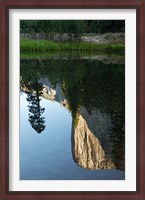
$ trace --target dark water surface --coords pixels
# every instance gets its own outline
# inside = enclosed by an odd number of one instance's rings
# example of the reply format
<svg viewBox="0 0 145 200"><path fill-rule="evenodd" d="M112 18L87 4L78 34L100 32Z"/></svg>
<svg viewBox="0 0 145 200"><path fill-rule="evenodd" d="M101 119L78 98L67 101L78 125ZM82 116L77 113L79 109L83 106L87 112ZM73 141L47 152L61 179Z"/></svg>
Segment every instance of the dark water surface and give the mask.
<svg viewBox="0 0 145 200"><path fill-rule="evenodd" d="M39 57L35 58L22 58L20 64L20 118L20 179L23 180L121 180L125 179L125 68L123 59L117 59L99 55L91 57L64 57L43 58Z"/></svg>

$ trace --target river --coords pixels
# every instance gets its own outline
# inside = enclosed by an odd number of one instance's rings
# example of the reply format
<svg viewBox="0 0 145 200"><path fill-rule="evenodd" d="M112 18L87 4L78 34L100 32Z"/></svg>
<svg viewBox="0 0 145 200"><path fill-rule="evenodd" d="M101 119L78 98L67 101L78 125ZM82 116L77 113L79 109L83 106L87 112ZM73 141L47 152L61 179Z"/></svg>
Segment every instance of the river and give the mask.
<svg viewBox="0 0 145 200"><path fill-rule="evenodd" d="M23 180L125 180L125 65L122 58L110 59L110 56L96 56L74 57L62 55L62 57L58 56L47 58L38 56L34 58L21 58L20 67L20 159L20 179Z"/></svg>

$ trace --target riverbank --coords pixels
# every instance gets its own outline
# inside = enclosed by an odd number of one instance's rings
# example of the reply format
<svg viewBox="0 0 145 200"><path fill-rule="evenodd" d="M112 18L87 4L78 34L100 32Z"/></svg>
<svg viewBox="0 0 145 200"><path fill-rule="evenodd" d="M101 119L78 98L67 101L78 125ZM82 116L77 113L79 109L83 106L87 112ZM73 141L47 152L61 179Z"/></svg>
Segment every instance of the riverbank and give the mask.
<svg viewBox="0 0 145 200"><path fill-rule="evenodd" d="M23 52L39 52L56 51L92 51L97 51L114 52L124 52L125 50L125 46L123 43L101 44L92 43L86 42L57 42L45 40L35 40L21 39L20 42L20 50Z"/></svg>

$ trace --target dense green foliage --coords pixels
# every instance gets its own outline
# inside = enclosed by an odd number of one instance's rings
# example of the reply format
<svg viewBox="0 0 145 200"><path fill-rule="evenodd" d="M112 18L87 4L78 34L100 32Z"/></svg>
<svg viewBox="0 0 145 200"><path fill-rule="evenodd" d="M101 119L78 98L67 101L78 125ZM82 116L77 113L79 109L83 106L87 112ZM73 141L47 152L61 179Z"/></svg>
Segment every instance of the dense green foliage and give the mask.
<svg viewBox="0 0 145 200"><path fill-rule="evenodd" d="M31 40L21 39L20 46L20 50L24 52L24 51L31 52L38 52L55 51L92 51L101 51L116 52L125 51L125 45L121 43L119 44L111 43L113 44L99 44L89 43L71 42L66 42L60 43L62 42L57 42L45 40Z"/></svg>
<svg viewBox="0 0 145 200"><path fill-rule="evenodd" d="M63 33L67 33L71 35L72 33L76 36L74 37L79 37L80 34L85 33L97 33L116 32L124 32L125 30L125 20L21 20L20 23L20 32L23 33L57 33L55 32Z"/></svg>
<svg viewBox="0 0 145 200"><path fill-rule="evenodd" d="M74 100L76 108L81 105L87 108L88 111L91 111L95 107L107 112L114 114L114 112L119 112L124 110L124 83L125 85L124 76L124 69L123 65L111 64L107 65L100 61L75 60L61 60L61 62L58 60L36 60L30 59L32 60L27 60L23 59L21 62L21 72L22 80L26 82L38 80L43 77L48 78L54 86L58 83L60 84L68 100L69 98L72 105ZM73 110L73 106L69 105L71 106Z"/></svg>

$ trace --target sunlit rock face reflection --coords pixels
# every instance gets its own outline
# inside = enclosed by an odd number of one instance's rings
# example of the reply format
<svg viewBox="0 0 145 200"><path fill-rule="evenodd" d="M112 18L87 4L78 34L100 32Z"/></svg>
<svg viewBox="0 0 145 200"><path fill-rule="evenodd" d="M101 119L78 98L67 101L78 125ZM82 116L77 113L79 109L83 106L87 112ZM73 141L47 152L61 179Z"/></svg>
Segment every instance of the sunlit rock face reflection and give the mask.
<svg viewBox="0 0 145 200"><path fill-rule="evenodd" d="M42 86L42 97L43 97L50 100L59 102L62 106L67 107L68 102L67 101L62 92L60 84L57 84L55 87L55 89L49 80L45 78L43 80L42 77L39 81L40 84L41 82Z"/></svg>
<svg viewBox="0 0 145 200"><path fill-rule="evenodd" d="M80 166L84 168L93 169L111 169L115 168L114 164L109 154L110 154L111 150L108 145L109 139L109 130L111 125L111 121L109 117L105 114L100 113L99 110L95 110L90 115L87 111L83 106L80 111L80 113L76 127L75 128L73 124L72 131L72 150L74 159L76 163Z"/></svg>

